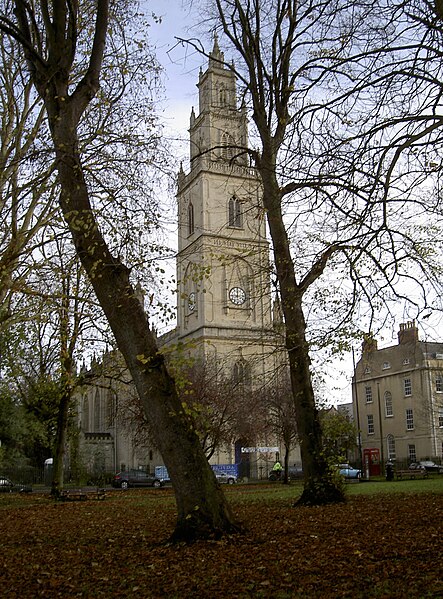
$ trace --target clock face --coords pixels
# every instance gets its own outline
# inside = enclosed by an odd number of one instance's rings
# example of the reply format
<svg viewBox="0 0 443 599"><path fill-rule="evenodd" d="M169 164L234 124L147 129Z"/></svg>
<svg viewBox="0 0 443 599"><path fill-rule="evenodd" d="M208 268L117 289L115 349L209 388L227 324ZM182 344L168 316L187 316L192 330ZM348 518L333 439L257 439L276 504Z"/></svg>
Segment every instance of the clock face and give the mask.
<svg viewBox="0 0 443 599"><path fill-rule="evenodd" d="M239 306L245 303L246 299L246 294L244 290L242 288L238 287L233 287L229 292L229 298L232 303Z"/></svg>
<svg viewBox="0 0 443 599"><path fill-rule="evenodd" d="M188 297L188 308L190 312L193 312L195 310L196 306L196 297L194 292L191 292Z"/></svg>

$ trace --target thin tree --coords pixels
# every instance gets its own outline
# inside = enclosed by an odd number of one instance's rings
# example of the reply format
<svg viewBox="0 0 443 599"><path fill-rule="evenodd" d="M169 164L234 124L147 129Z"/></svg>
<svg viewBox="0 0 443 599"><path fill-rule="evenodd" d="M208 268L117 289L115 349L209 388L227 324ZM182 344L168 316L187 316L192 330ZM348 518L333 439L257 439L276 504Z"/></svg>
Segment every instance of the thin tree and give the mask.
<svg viewBox="0 0 443 599"><path fill-rule="evenodd" d="M0 134L0 325L14 316L11 304L15 293L22 290L31 271L35 260L32 255L37 245L41 243L40 232L54 216L55 195L52 157L47 153L45 143L45 109L23 69L23 52L17 42L1 32L0 43L0 116L2 124Z"/></svg>
<svg viewBox="0 0 443 599"><path fill-rule="evenodd" d="M268 412L270 425L271 429L279 440L283 443L284 451L283 461L284 475L284 483L289 485L289 457L291 449L293 449L298 441L295 409L290 381L285 370L283 376L280 374L274 384L264 389L263 396L263 403Z"/></svg>
<svg viewBox="0 0 443 599"><path fill-rule="evenodd" d="M76 249L114 334L156 435L156 443L161 452L173 483L177 503L178 515L174 537L188 540L222 534L237 529L232 513L208 463L192 425L178 398L173 379L169 375L142 306L135 295L128 267L117 257L112 255L99 227L91 205L79 148L78 128L82 117L98 90L110 17L108 0L99 0L96 4L65 0L43 1L33 6L22 0L15 0L15 19L8 13L0 17L1 29L17 40L23 47L32 80L46 107L61 191L60 205ZM81 39L80 10L90 9L93 32L86 62L86 70L78 73L79 47Z"/></svg>

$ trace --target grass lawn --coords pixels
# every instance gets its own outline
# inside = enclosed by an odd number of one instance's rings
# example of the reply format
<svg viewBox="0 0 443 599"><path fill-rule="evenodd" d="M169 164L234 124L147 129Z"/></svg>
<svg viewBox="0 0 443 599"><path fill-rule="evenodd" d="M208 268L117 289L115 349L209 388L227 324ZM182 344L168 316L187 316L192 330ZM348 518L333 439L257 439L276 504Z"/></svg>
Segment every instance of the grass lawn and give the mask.
<svg viewBox="0 0 443 599"><path fill-rule="evenodd" d="M226 486L225 490L236 515L247 527L246 533L213 541L177 546L167 543L175 521L175 504L172 489L111 491L105 500L57 503L42 494L34 493L28 496L0 495L0 582L1 596L10 598L59 597L122 597L183 599L254 598L409 598L443 597L442 559L443 553L443 477L434 476L430 480L357 483L347 485L348 499L346 504L312 508L294 508L292 504L301 491L301 485L257 484Z"/></svg>

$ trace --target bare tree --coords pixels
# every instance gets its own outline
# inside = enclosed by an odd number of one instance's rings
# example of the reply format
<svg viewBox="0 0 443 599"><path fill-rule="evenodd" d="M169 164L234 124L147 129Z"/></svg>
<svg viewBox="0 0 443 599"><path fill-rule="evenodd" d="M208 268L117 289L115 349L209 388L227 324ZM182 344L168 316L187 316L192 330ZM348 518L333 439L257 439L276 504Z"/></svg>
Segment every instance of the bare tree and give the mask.
<svg viewBox="0 0 443 599"><path fill-rule="evenodd" d="M286 347L289 357L292 388L306 485L299 504L319 504L343 500L343 494L330 471L322 450L322 430L312 384L310 348L313 342L337 335L339 330L352 331L351 320L366 303L368 325L392 299L425 305L425 285L420 280L423 274L430 284L437 285L438 253L426 251L426 244L436 242L439 225L432 231L426 228L424 218L426 202L386 181L391 169L381 159L386 148L391 152L393 132L398 121L390 111L390 101L401 104L399 78L411 64L406 42L400 51L394 42L399 32L404 33L410 24L398 20L398 12L380 2L347 2L340 0L325 2L275 0L265 3L258 0L214 0L217 13L216 31L221 31L235 58L235 65L226 63L236 74L244 89L245 99L249 104L257 138L257 150L234 146L238 154L248 152L261 176L264 203L273 245L274 258L285 323ZM419 298L409 297L398 284L414 281L423 292ZM222 53L213 51L214 60L225 61ZM409 225L413 218L420 225L413 228ZM408 114L403 104L401 118Z"/></svg>
<svg viewBox="0 0 443 599"><path fill-rule="evenodd" d="M42 241L39 234L54 215L55 206L54 167L52 156L48 154L44 139L47 132L45 125L45 108L27 77L22 66L24 57L19 44L2 33L0 41L0 111L2 124L0 135L0 324L13 316L11 304L15 292L21 291L26 284L27 276L32 272L35 261L32 255L36 248Z"/></svg>
<svg viewBox="0 0 443 599"><path fill-rule="evenodd" d="M285 451L283 460L284 466L284 483L289 484L289 458L290 452L294 447L298 441L295 408L290 380L285 371L285 376L279 377L273 385L269 385L263 392L263 402L269 414L269 420L271 429L278 439L282 441Z"/></svg>
<svg viewBox="0 0 443 599"><path fill-rule="evenodd" d="M130 282L130 271L117 256L112 255L99 227L91 204L80 153L78 131L81 119L98 90L109 22L109 1L99 0L96 6L86 2L81 5L82 11L88 8L94 28L89 53L84 56L85 68L79 72L79 46L83 32L79 28L79 3L65 0L43 1L34 7L21 0L15 0L15 20L10 13L0 16L0 28L22 44L32 80L46 107L61 190L60 205L78 254L87 273L128 367L156 436L156 440L173 482L178 510L175 538L189 539L212 536L237 529L233 516L203 452L191 421L179 401L173 380L168 373L143 309Z"/></svg>

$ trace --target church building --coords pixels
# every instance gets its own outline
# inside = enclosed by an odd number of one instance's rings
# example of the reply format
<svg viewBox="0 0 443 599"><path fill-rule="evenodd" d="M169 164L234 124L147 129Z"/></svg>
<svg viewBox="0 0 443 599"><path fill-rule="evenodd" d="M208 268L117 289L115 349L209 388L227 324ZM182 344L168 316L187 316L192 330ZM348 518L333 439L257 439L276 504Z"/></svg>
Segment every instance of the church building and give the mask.
<svg viewBox="0 0 443 599"><path fill-rule="evenodd" d="M186 173L181 165L178 180L177 324L176 328L159 339L159 345L172 353L179 350L195 362L214 369L214 375L231 379L243 393L252 396L270 384L277 385L279 377L284 377L286 359L278 303L273 301L271 290L271 270L260 180L249 159L246 107L238 105L235 74L226 66L216 38L207 68L198 75L199 104L197 113L193 107L190 118L190 162ZM232 446L214 454L211 459L220 463L248 463L247 474L251 476L265 475L280 452L276 436L262 438L240 438L233 440ZM145 466L152 470L153 463L162 459L146 447L147 457L140 460L138 451L131 450L130 444L111 439L118 427L108 430L109 459L113 461L112 468ZM84 388L83 406L94 400L93 391ZM83 440L92 433L80 426ZM84 409L79 418L80 425L85 422ZM119 448L126 448L124 456L119 454ZM94 413L93 407L89 407L88 414Z"/></svg>
<svg viewBox="0 0 443 599"><path fill-rule="evenodd" d="M187 175L181 168L178 179L178 239L177 272L179 292L177 326L174 336L178 342L191 344L202 356L222 362L234 377L241 374L247 379L266 379L275 370L276 346L277 337L274 329L270 281L269 244L266 236L265 217L261 199L261 186L256 171L248 165L247 142L247 121L245 108L237 106L235 77L231 70L224 67L224 57L216 41L209 59L209 68L199 76L199 111L197 116L192 108L190 123L190 170Z"/></svg>

